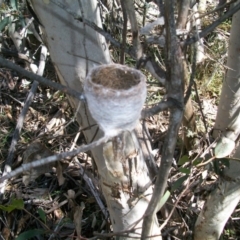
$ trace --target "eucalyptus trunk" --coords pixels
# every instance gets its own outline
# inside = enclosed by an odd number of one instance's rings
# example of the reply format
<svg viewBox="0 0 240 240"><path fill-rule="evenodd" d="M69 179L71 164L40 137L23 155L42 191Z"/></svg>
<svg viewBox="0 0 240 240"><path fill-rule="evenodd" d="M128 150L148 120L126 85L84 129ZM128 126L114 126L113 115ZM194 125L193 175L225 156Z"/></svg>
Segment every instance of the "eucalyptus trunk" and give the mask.
<svg viewBox="0 0 240 240"><path fill-rule="evenodd" d="M62 84L79 91L83 91L83 85L86 75L94 66L112 63L107 43L104 37L84 23L84 19L94 23L99 27L102 28L100 13L97 0L67 1L61 0L57 1L53 0L51 1L32 1L33 8L43 27L43 37L48 47L52 61ZM149 147L141 147L134 131L131 132L127 131L107 142L107 143L92 150L92 155L96 163L100 179L101 188L109 211L113 232L122 232L117 239L130 239L139 237L141 233L142 219L144 213L147 207L152 194L152 179L145 161L150 153L141 149L149 149ZM70 104L77 113L77 119L82 128L88 128L84 131L84 135L88 143L98 139L103 136L103 132L95 125L96 123L89 113L87 104L71 97L69 97ZM157 220L156 218L150 235L158 235L160 234ZM140 126L137 131L142 134ZM121 231L128 231L126 234ZM161 237L157 237L156 239L161 239Z"/></svg>
<svg viewBox="0 0 240 240"><path fill-rule="evenodd" d="M217 145L215 149L215 154L217 158L220 158L233 155L233 158L237 158L240 159L240 148L238 138L240 131L240 63L239 53L240 45L240 33L239 29L240 19L240 10L233 17L229 45L227 65L228 68L223 83L214 130L214 134L215 138L219 137ZM219 239L225 225L240 200L240 190L239 179L240 165L239 161L234 160L230 158L230 167L225 169L224 173L224 177L220 180L216 190L211 193L203 209L199 216L195 226L195 240L214 240Z"/></svg>

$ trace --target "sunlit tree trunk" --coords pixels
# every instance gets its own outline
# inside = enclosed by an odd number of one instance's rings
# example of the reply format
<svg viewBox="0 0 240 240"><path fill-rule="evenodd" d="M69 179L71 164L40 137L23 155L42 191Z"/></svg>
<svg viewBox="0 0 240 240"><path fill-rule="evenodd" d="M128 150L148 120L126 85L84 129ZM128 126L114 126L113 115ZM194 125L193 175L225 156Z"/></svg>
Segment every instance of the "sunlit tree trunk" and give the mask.
<svg viewBox="0 0 240 240"><path fill-rule="evenodd" d="M233 17L232 27L231 32L229 45L227 65L228 69L223 84L214 131L214 138L220 137L216 148L215 149L215 155L220 158L230 155L238 143L237 139L240 132L240 65L239 51L240 47L240 33L239 29L240 19L240 10ZM239 179L240 165L239 161L230 160L230 168L225 170L224 175L215 191L211 193L196 223L195 230L195 240L214 240L219 238L227 221L233 212L240 199L240 188ZM240 159L240 148L239 146L233 156Z"/></svg>

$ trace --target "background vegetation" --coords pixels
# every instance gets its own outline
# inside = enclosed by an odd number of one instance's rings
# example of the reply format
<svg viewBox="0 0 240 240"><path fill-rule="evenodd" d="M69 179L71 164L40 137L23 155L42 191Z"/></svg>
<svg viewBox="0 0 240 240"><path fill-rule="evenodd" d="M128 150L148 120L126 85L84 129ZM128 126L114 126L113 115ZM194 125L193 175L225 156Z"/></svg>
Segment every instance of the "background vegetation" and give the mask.
<svg viewBox="0 0 240 240"><path fill-rule="evenodd" d="M93 194L94 189L104 204L98 182L98 174L90 152L78 154L75 158L66 159L55 165L46 165L36 171L32 182L28 182L31 171L11 179L4 193L0 207L0 238L5 239L77 239L111 239L111 235L107 237L100 234L111 232L111 223L101 210ZM181 128L176 149L174 166L168 181L169 187L173 201L169 204L174 206L177 213L169 220L162 234L167 239L174 239L177 231L181 228L183 239L191 239L195 221L208 194L214 187L219 175L224 167L228 166L228 160L215 161L206 167L202 162L202 156L208 149L209 134L214 126L222 83L225 75L228 45L231 25L231 18L229 18L204 37L204 60L196 65L195 78L197 87L192 92L191 97L193 104L197 128L195 132L188 130L187 135L195 137L195 145L191 151L186 150L183 142L184 128ZM24 162L32 161L38 157L28 150L29 143L36 142L37 154L44 152L47 156L49 151L57 153L73 149L85 142L81 129L76 120L75 110L71 109L66 96L61 92L47 86L39 85L30 108L26 115L21 133L14 154L12 165L13 170ZM35 33L38 28L39 23L36 17L32 19L33 14L25 0L1 1L0 9L1 55L30 71L34 71L34 66L38 64L41 51L42 41L39 33ZM0 162L3 168L8 157L14 131L27 94L31 89L32 80L21 76L13 70L1 67L0 72ZM148 118L143 122L149 131L155 161L159 164L163 142L167 129L169 112L165 111ZM107 1L103 2L99 1L101 5L104 30L119 41L123 42L124 20L121 10L109 12L105 11ZM143 70L147 77L148 93L146 105L150 106L164 98L165 90L158 81L147 72ZM220 239L240 239L239 209L237 208L228 222ZM152 2L136 1L136 11L142 17L148 9L147 22L155 20L157 16L153 10L157 6ZM132 67L136 66L136 60L126 54L123 61L120 49L108 42L113 61L117 63L122 61L127 65ZM163 65L165 53L163 48L156 44L150 44L146 51L158 64ZM46 57L46 65L43 76L55 82L59 81L51 60L51 54ZM228 4L221 12L214 11L201 17L202 28L207 26L230 8ZM193 61L193 47L189 46L187 50L187 67L191 73ZM130 47L132 39L131 30L127 28L126 46ZM160 212L157 217L160 223L167 219L166 213ZM207 4L207 11L211 12L217 6L214 1ZM16 41L15 33L21 37L20 46ZM175 196L180 196L180 200L174 205ZM93 183L94 188L90 189L88 180ZM158 25L153 31L162 31ZM29 21L33 21L32 25L27 25ZM98 232L98 238L93 233Z"/></svg>

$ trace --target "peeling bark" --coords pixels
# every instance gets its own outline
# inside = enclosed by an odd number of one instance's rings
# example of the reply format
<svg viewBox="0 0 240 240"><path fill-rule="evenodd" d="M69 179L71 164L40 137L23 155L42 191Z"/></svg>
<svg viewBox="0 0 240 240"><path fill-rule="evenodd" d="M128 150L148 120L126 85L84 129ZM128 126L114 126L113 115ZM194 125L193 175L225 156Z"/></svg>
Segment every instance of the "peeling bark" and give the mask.
<svg viewBox="0 0 240 240"><path fill-rule="evenodd" d="M82 85L89 70L96 65L111 63L109 51L104 37L83 23L84 19L96 23L101 29L102 25L96 0L86 0L69 2L52 0L48 4L43 1L32 1L33 6L43 26L44 38L47 43L52 61L57 71L61 83L82 92ZM92 154L97 166L102 190L105 198L112 222L113 232L121 233L118 239L132 239L132 237L139 237L141 232L142 218L151 196L152 192L152 182L144 157L147 153L143 154L142 150L134 133L126 132L119 136L108 142L104 146L100 146L92 150ZM86 103L81 103L76 99L69 97L69 100L73 108L77 110L77 120L83 128L94 125L95 123L88 111ZM84 131L85 139L89 142L100 138L103 133L97 130L97 125ZM156 219L151 234L155 235L159 233L159 227ZM78 21L81 17L82 22Z"/></svg>

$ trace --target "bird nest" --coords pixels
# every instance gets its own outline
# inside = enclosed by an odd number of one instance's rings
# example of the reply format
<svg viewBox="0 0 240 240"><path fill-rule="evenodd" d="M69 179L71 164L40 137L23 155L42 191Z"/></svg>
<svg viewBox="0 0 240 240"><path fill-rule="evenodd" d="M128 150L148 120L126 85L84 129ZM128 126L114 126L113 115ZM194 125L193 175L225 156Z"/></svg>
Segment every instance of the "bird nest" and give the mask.
<svg viewBox="0 0 240 240"><path fill-rule="evenodd" d="M84 83L84 92L90 112L105 134L111 136L116 135L120 132L126 130L130 131L134 129L139 118L146 98L146 80L144 75L138 70L118 64L110 64L106 65L103 65L93 68L88 75Z"/></svg>

